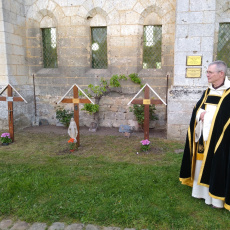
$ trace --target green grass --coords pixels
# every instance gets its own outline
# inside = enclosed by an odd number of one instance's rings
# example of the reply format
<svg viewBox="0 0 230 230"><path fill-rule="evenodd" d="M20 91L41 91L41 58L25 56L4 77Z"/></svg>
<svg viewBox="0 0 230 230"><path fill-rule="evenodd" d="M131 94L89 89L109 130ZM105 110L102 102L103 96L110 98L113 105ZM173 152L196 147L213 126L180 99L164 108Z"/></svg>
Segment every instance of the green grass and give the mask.
<svg viewBox="0 0 230 230"><path fill-rule="evenodd" d="M182 154L175 154L173 150L183 148L184 144L167 140L150 138L151 144L151 149L148 154L140 152L140 138L132 136L129 140L121 136L81 136L81 146L78 151L70 154L68 148L68 135L44 134L37 134L22 132L17 132L15 136L15 142L7 147L0 146L0 218L16 218L29 222L45 222L49 224L58 221L69 223L77 222L88 223L104 226L114 226L122 228L151 229L227 229L230 225L230 213L226 210L213 209L202 201L191 197L191 188L181 185L178 178Z"/></svg>

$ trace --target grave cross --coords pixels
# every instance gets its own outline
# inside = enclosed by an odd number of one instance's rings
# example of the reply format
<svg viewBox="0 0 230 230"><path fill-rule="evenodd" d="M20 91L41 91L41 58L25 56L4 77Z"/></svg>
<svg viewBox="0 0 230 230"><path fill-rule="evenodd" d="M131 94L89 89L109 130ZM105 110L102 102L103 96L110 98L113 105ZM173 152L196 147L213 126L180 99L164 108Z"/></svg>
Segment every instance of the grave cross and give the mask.
<svg viewBox="0 0 230 230"><path fill-rule="evenodd" d="M12 140L13 143L14 141L14 130L13 113L13 102L23 101L27 103L27 102L17 91L11 84L8 84L7 86L3 88L3 89L0 93L0 101L4 101L8 102L8 114L9 130L10 136ZM7 96L5 97L1 96L1 95L7 88ZM13 90L17 93L20 97L13 97Z"/></svg>
<svg viewBox="0 0 230 230"><path fill-rule="evenodd" d="M163 102L166 106L166 104L154 90L146 83L141 89L128 104L128 105L133 104L144 104L144 139L148 139L149 141L149 105L152 104L163 104ZM149 89L161 99L150 99L149 93L150 93ZM144 99L136 99L136 98L142 90L145 90L144 95Z"/></svg>
<svg viewBox="0 0 230 230"><path fill-rule="evenodd" d="M73 103L74 105L74 119L76 123L78 131L77 140L78 146L80 146L80 139L79 122L79 103L90 103L94 104L94 102L86 95L84 91L82 91L80 87L78 85L74 84L67 92L57 104L61 103L59 102L66 103ZM78 98L78 89L88 98L82 99L84 98ZM65 98L65 96L69 93L72 88L73 90L73 98Z"/></svg>

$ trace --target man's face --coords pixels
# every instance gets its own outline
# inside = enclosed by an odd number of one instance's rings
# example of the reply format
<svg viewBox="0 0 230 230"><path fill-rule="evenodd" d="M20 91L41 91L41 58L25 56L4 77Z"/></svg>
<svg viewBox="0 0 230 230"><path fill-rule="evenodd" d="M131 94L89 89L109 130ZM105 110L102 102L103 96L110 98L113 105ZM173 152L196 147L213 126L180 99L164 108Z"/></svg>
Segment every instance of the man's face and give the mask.
<svg viewBox="0 0 230 230"><path fill-rule="evenodd" d="M214 85L214 86L218 86L222 84L225 78L223 71L218 71L216 67L216 65L211 65L208 67L207 74L208 82Z"/></svg>

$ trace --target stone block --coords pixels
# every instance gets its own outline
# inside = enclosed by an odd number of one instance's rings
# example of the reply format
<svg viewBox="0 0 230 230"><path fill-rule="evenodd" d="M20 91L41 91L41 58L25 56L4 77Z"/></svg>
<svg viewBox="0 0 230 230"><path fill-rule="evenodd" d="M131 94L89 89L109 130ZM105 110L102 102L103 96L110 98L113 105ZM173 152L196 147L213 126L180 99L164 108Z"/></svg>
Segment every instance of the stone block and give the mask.
<svg viewBox="0 0 230 230"><path fill-rule="evenodd" d="M178 14L180 12L188 12L189 10L189 0L185 0L177 2L177 10Z"/></svg>
<svg viewBox="0 0 230 230"><path fill-rule="evenodd" d="M115 116L116 116L116 120L125 120L125 113L119 112L117 112Z"/></svg>
<svg viewBox="0 0 230 230"><path fill-rule="evenodd" d="M13 228L12 226L11 230L25 230L29 229L30 225L27 223L23 221L16 221L18 222L14 223Z"/></svg>
<svg viewBox="0 0 230 230"><path fill-rule="evenodd" d="M86 224L85 230L100 230L100 228L99 227L94 225L88 224L87 226Z"/></svg>
<svg viewBox="0 0 230 230"><path fill-rule="evenodd" d="M72 225L68 225L65 229L66 230L83 230L84 228L84 224L70 224Z"/></svg>
<svg viewBox="0 0 230 230"><path fill-rule="evenodd" d="M167 139L174 140L180 140L181 138L180 126L178 125L171 125L173 124L169 125L168 123L167 130Z"/></svg>
<svg viewBox="0 0 230 230"><path fill-rule="evenodd" d="M109 112L105 112L105 119L114 120L116 119L116 116L114 112L113 112L107 111Z"/></svg>
<svg viewBox="0 0 230 230"><path fill-rule="evenodd" d="M99 123L101 127L113 127L113 120L109 119L103 119L102 121L101 119Z"/></svg>
<svg viewBox="0 0 230 230"><path fill-rule="evenodd" d="M141 30L140 26L136 25L121 25L121 36L127 36L134 35L132 36L140 34L140 28Z"/></svg>
<svg viewBox="0 0 230 230"><path fill-rule="evenodd" d="M48 229L49 230L64 230L65 226L65 224L60 222L56 222L52 224Z"/></svg>
<svg viewBox="0 0 230 230"><path fill-rule="evenodd" d="M189 25L189 37L212 37L214 32L215 25L213 23L211 24L193 24Z"/></svg>
<svg viewBox="0 0 230 230"><path fill-rule="evenodd" d="M201 51L208 51L213 52L214 37L208 37L204 36L206 37L202 37L201 47Z"/></svg>
<svg viewBox="0 0 230 230"><path fill-rule="evenodd" d="M13 221L10 219L4 219L6 220L2 220L0 223L0 228L1 230L5 230L10 229L10 227L13 225Z"/></svg>
<svg viewBox="0 0 230 230"><path fill-rule="evenodd" d="M196 0L190 0L190 10L193 11L206 11L204 10L214 11L216 8L216 1L212 0L202 1L198 4Z"/></svg>
<svg viewBox="0 0 230 230"><path fill-rule="evenodd" d="M35 223L28 229L31 230L46 230L47 228L47 224L45 223Z"/></svg>

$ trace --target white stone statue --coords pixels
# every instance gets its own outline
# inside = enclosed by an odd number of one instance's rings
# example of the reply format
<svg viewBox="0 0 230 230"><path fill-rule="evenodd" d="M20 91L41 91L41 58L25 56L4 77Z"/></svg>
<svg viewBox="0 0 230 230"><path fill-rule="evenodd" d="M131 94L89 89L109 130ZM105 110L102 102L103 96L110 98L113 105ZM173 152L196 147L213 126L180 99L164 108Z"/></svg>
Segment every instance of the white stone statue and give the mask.
<svg viewBox="0 0 230 230"><path fill-rule="evenodd" d="M68 129L68 133L70 137L76 140L75 144L77 142L76 137L77 139L78 131L77 126L75 120L74 122L74 118L71 118L70 124Z"/></svg>

